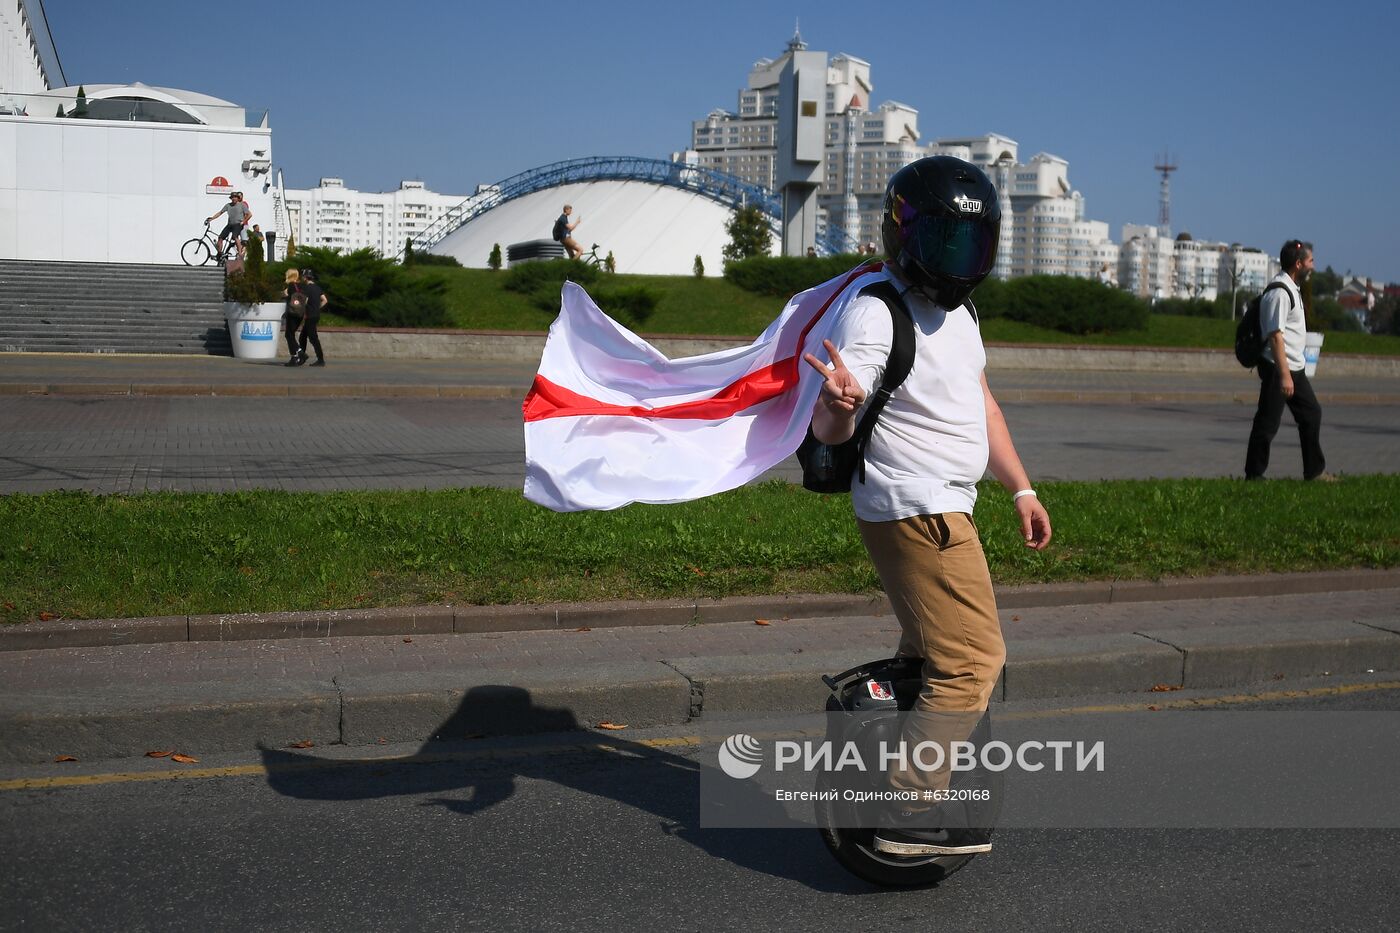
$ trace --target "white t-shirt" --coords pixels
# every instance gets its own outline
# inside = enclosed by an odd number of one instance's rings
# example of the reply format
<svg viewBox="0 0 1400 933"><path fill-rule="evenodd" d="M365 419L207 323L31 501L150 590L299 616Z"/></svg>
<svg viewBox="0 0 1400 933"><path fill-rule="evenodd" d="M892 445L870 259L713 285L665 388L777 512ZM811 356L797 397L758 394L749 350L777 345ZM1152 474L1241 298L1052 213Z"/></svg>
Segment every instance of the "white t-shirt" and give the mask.
<svg viewBox="0 0 1400 933"><path fill-rule="evenodd" d="M916 355L908 378L893 394L879 417L866 451L865 483L856 475L852 481L852 500L857 517L867 521L889 521L921 514L974 511L977 483L986 471L988 454L985 400L981 380L986 358L977 322L964 306L949 312L912 290L903 293L915 325ZM835 322L831 338L847 366L869 397L879 386L893 338L891 314L881 299L867 295L852 299Z"/></svg>
<svg viewBox="0 0 1400 933"><path fill-rule="evenodd" d="M1274 289L1267 292L1260 300L1260 318L1261 332L1265 338L1263 354L1270 363L1275 363L1271 335L1275 330L1283 333L1285 354L1288 368L1292 373L1304 369L1305 364L1306 323L1302 298L1299 287L1288 273L1280 273L1273 281L1284 283L1284 289Z"/></svg>

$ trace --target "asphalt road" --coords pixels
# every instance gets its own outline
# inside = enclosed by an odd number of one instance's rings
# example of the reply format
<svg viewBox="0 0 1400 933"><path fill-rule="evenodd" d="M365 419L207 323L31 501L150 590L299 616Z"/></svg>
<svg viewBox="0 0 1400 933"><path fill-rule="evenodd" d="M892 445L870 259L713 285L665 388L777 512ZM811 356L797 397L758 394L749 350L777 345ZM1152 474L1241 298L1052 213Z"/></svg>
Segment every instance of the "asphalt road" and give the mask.
<svg viewBox="0 0 1400 933"><path fill-rule="evenodd" d="M469 485L520 486L523 476L523 440L518 401L455 399L309 399L303 398L14 396L0 406L0 493L77 489L108 493L156 491L225 491L259 488L294 490L441 488ZM1017 403L1004 406L1023 459L1036 479L1098 479L1240 475L1253 410L1250 406L1226 404L1121 405ZM1326 407L1322 438L1332 472L1366 473L1391 471L1400 460L1400 410L1386 405ZM1296 477L1302 472L1297 436L1287 415L1274 448L1273 476ZM799 474L792 460L773 474L795 480Z"/></svg>
<svg viewBox="0 0 1400 933"><path fill-rule="evenodd" d="M880 890L849 876L829 857L813 830L706 829L697 820L699 765L714 747L671 744L678 730L633 730L626 733L578 733L428 746L418 763L370 761L366 749L268 750L257 756L207 757L196 766L149 759L7 767L0 776L0 839L8 880L0 894L0 929L512 930L938 928L973 930L1368 930L1392 928L1400 906L1393 875L1400 830L1000 830L994 851L932 889ZM1271 686L1267 701L1232 705L1277 710L1400 710L1400 688L1373 683L1324 680ZM1087 710L1103 698L1082 698L1024 707L1077 721L1114 714ZM1215 694L1180 695L1158 702L1221 701ZM55 776L86 777L88 783L59 787L44 783ZM140 780L180 769L195 769L174 780ZM411 755L417 748L383 747L376 754ZM1141 708L1152 696L1114 699Z"/></svg>

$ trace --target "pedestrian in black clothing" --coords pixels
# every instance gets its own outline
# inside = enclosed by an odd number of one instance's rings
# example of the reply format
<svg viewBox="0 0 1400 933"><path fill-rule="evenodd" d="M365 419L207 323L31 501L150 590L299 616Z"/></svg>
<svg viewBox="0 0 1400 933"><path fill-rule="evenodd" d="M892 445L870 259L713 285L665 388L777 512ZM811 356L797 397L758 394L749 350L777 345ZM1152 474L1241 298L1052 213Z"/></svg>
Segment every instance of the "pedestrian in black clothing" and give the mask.
<svg viewBox="0 0 1400 933"><path fill-rule="evenodd" d="M306 347L309 342L315 351L316 359L312 366L325 366L325 361L317 330L317 325L321 312L327 301L323 291L316 282L315 273L310 269L301 269L299 274L301 290L306 298L306 312L299 339L297 360L299 365L307 361Z"/></svg>
<svg viewBox="0 0 1400 933"><path fill-rule="evenodd" d="M305 295L301 290L299 270L287 269L284 279L286 286L284 290L285 303L284 320L284 334L289 354L289 361L284 365L291 366L298 365L300 355L297 340L297 333L303 322L305 309Z"/></svg>
<svg viewBox="0 0 1400 933"><path fill-rule="evenodd" d="M1247 447L1245 477L1251 480L1262 479L1269 465L1271 444L1280 426L1283 409L1288 407L1297 425L1302 449L1303 479L1333 482L1337 477L1325 471L1325 459L1320 442L1322 411L1305 371L1305 349L1306 327L1301 288L1314 270L1313 244L1298 240L1289 240L1280 251L1281 273L1273 280L1283 287L1267 289L1260 301L1260 325L1265 341L1257 372L1261 382L1258 403Z"/></svg>

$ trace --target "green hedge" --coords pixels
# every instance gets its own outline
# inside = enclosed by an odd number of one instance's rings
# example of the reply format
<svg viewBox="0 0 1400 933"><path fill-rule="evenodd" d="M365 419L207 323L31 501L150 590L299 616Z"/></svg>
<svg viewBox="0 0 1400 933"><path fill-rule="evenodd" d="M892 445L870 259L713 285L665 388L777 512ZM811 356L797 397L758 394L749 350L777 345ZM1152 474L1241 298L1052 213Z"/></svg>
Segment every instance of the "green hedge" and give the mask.
<svg viewBox="0 0 1400 933"><path fill-rule="evenodd" d="M979 301L979 312L986 316L1000 316L1072 334L1112 333L1146 328L1149 311L1147 303L1126 292L1092 280L1063 276L1029 276L1002 283L992 307L987 308Z"/></svg>
<svg viewBox="0 0 1400 933"><path fill-rule="evenodd" d="M277 264L274 268L279 271L293 265L314 270L318 282L325 291L330 312L351 321L368 323L377 326L412 327L445 327L449 319L445 295L447 285L444 281L410 276L401 266L368 248L346 253L333 249L301 246L292 260Z"/></svg>
<svg viewBox="0 0 1400 933"><path fill-rule="evenodd" d="M856 255L837 255L826 257L788 257L758 256L724 263L724 278L737 286L756 294L777 296L785 299L844 273L866 261L867 257Z"/></svg>

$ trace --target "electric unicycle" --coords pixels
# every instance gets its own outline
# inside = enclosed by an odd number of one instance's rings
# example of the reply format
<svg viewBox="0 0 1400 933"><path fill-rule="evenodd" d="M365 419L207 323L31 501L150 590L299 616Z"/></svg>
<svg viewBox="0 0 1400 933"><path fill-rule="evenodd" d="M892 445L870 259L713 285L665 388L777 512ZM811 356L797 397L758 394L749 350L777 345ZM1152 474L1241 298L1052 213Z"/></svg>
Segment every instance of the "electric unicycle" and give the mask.
<svg viewBox="0 0 1400 933"><path fill-rule="evenodd" d="M842 866L864 880L883 886L915 886L936 883L966 865L975 855L897 856L876 850L874 843L875 830L880 814L891 806L888 802L862 801L848 791L886 791L884 772L877 768L863 773L854 788L848 780L837 781L828 773L818 777L816 816L825 845ZM910 711L923 685L922 658L904 657L870 662L836 675L822 678L833 694L827 699L828 725L826 740L838 748L851 741L858 747L863 761L876 761L881 743L891 747L900 740L900 712ZM989 789L990 800L979 815L978 825L993 826L1000 807L1000 775L977 770L954 775L951 788L975 784ZM970 739L975 742L985 741L990 728L985 714Z"/></svg>

